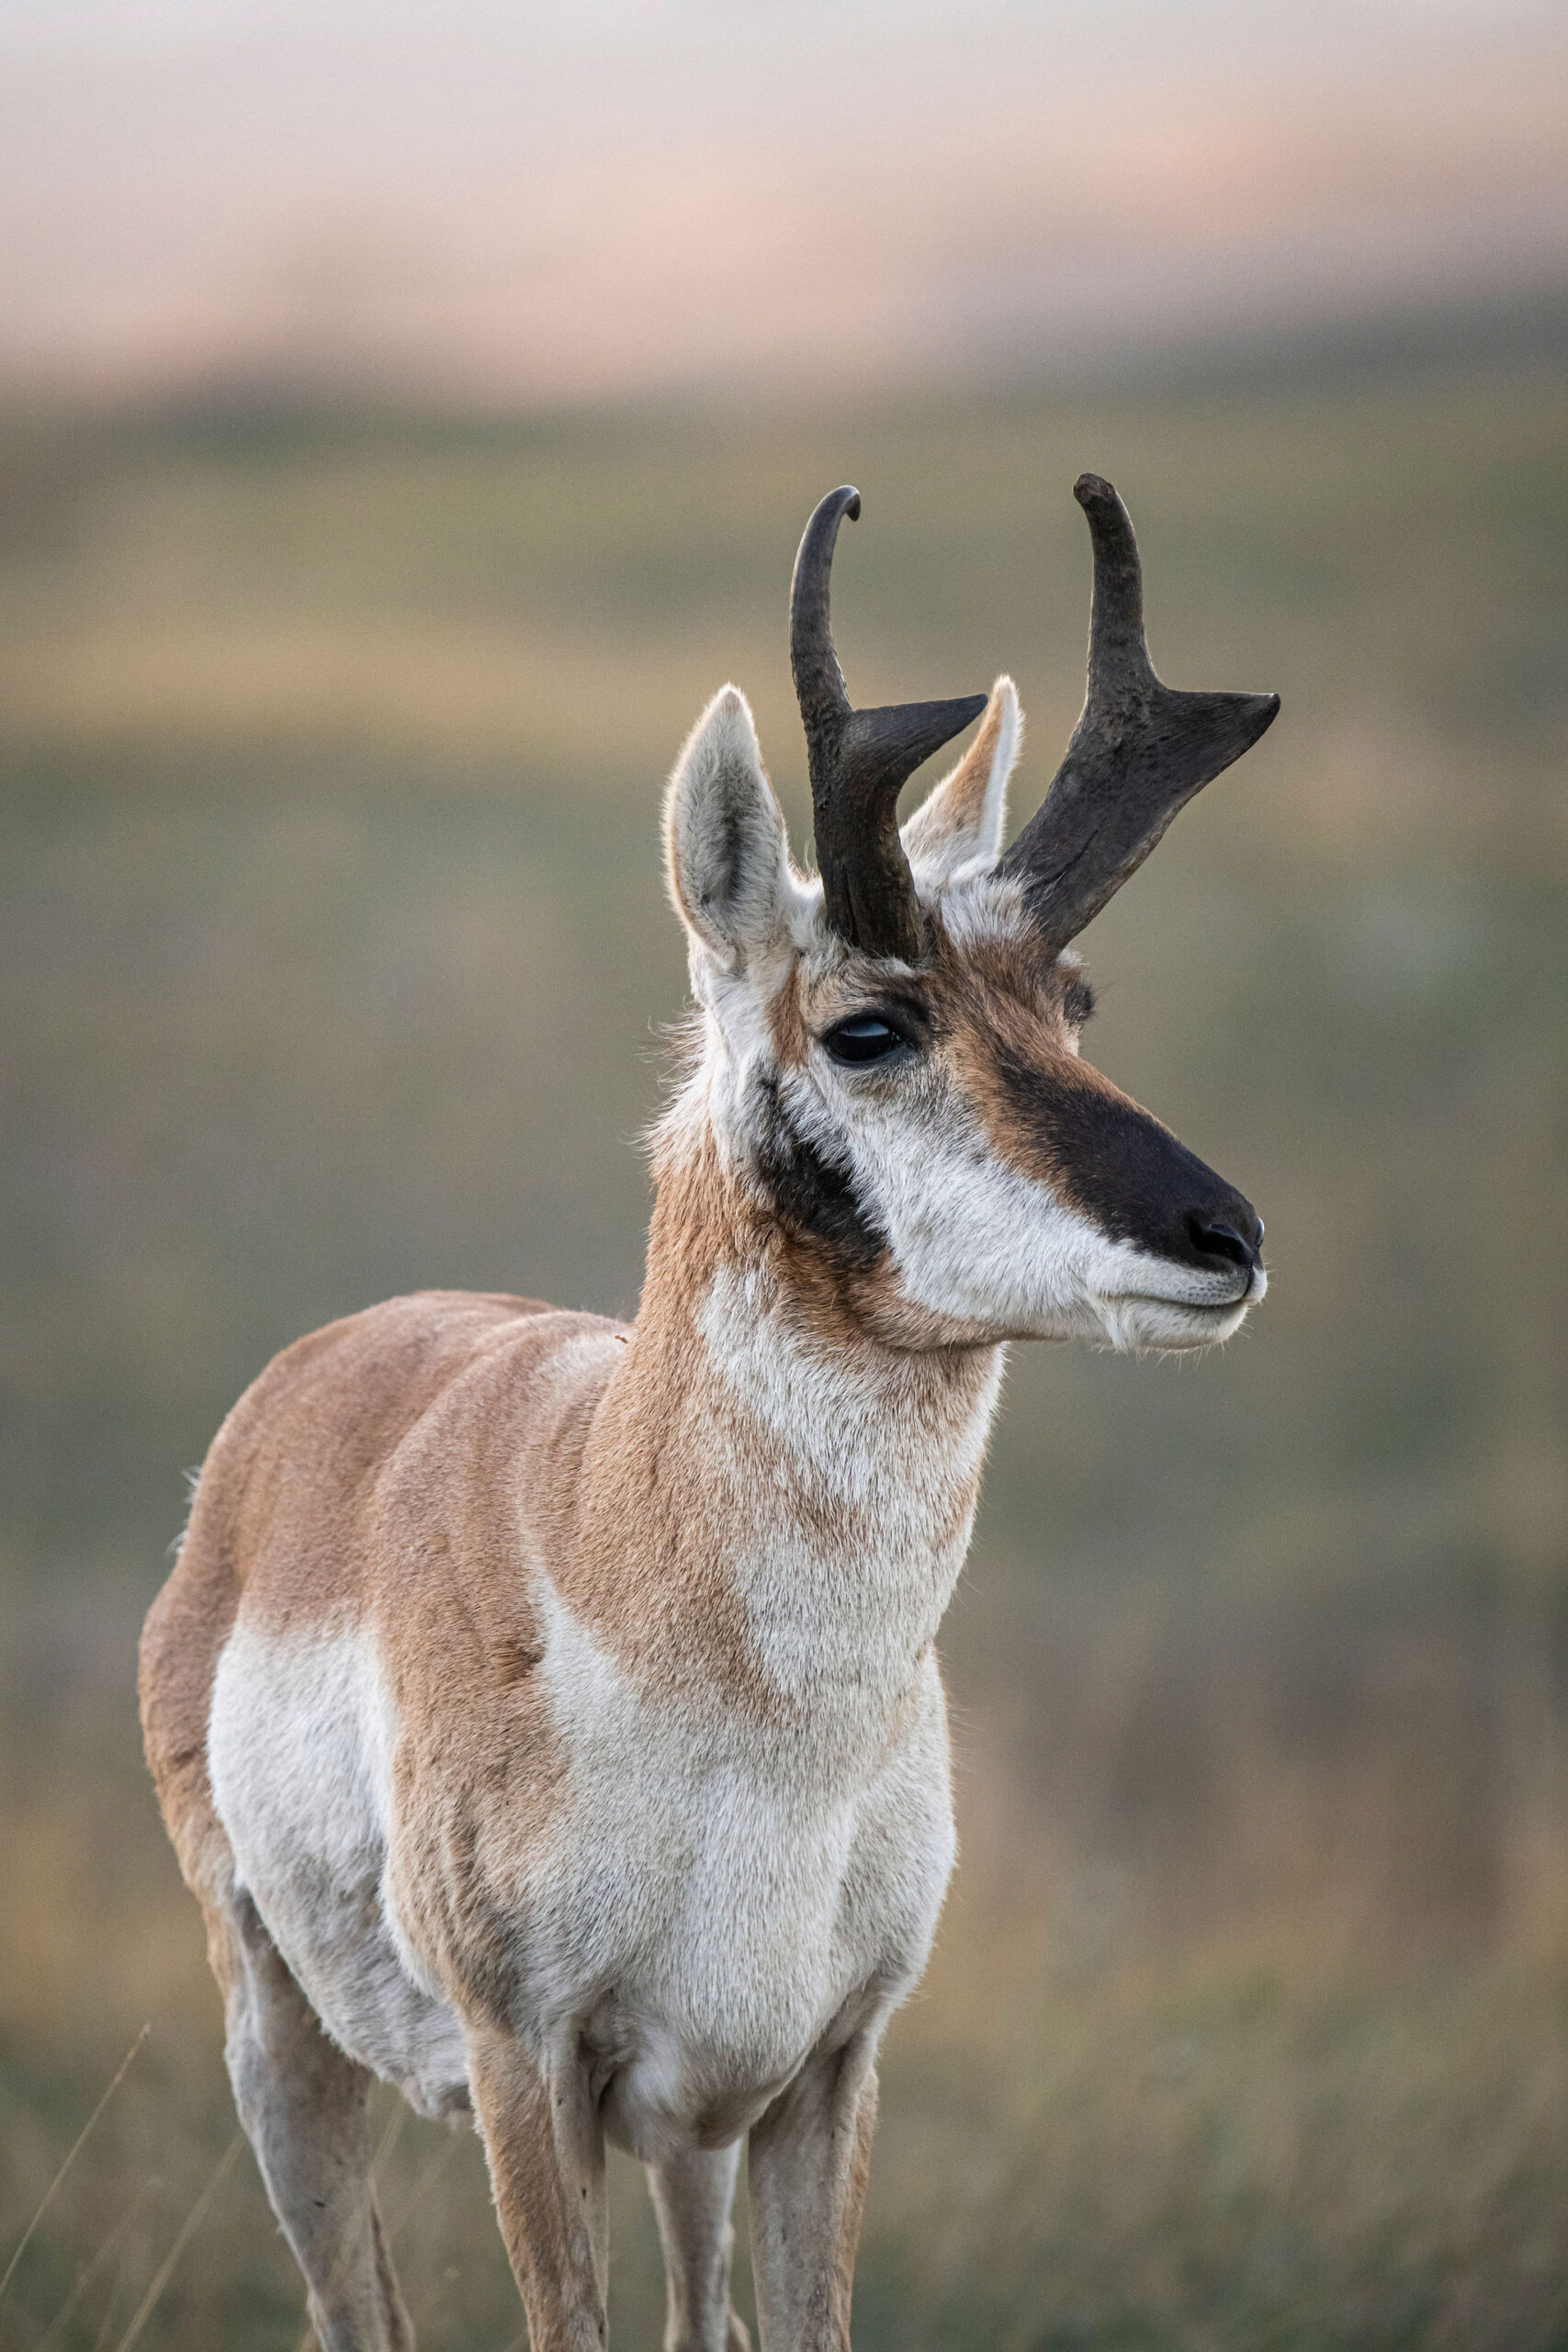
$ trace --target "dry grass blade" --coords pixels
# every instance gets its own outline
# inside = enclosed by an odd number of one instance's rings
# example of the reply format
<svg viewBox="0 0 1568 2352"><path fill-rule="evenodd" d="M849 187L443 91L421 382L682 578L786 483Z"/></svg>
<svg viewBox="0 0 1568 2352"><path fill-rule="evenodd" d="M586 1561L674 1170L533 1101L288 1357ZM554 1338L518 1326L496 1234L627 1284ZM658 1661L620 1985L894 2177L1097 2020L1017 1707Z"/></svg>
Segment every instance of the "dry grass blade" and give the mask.
<svg viewBox="0 0 1568 2352"><path fill-rule="evenodd" d="M114 2325L130 2286L130 2252L125 2250L116 2268L109 2293L90 2352L107 2352Z"/></svg>
<svg viewBox="0 0 1568 2352"><path fill-rule="evenodd" d="M75 2159L116 2093L152 2029L150 2023L143 2025L114 2076L56 2173L23 2233L0 2280L0 2300L4 2299L29 2242Z"/></svg>
<svg viewBox="0 0 1568 2352"><path fill-rule="evenodd" d="M400 2099L394 2108L372 2158L370 2168L370 2177L373 2187L379 2184L384 2166L400 2137L410 2110L405 2103Z"/></svg>
<svg viewBox="0 0 1568 2352"><path fill-rule="evenodd" d="M85 2294L117 2248L121 2245L130 2227L151 2196L163 2184L157 2176L145 2183L90 2262L86 2264L33 2352L50 2352Z"/></svg>
<svg viewBox="0 0 1568 2352"><path fill-rule="evenodd" d="M130 2352L142 2331L187 2244L195 2233L244 2141L243 2133L236 2132L177 2235L171 2249L151 2282L135 2314L118 2342L115 2352Z"/></svg>
<svg viewBox="0 0 1568 2352"><path fill-rule="evenodd" d="M394 2243L404 2226L452 2160L459 2143L454 2134L420 2176L407 2197L395 2214L387 2220L385 2226L389 2245Z"/></svg>

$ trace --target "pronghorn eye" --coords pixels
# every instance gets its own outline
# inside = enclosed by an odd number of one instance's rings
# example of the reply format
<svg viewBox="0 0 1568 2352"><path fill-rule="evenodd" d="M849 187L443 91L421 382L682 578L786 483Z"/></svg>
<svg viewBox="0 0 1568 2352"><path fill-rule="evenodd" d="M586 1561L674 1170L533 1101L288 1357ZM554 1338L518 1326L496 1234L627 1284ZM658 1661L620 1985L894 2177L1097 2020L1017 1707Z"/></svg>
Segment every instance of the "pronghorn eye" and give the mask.
<svg viewBox="0 0 1568 2352"><path fill-rule="evenodd" d="M825 1034L822 1042L832 1059L845 1065L862 1065L882 1059L907 1045L907 1039L881 1017L866 1014L843 1021Z"/></svg>

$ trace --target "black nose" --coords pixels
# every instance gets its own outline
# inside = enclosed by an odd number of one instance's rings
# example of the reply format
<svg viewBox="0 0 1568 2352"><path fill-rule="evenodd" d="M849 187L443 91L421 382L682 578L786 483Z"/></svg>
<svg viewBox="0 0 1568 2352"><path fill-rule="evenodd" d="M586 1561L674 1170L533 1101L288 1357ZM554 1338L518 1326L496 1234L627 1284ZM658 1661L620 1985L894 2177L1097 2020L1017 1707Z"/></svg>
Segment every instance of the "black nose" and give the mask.
<svg viewBox="0 0 1568 2352"><path fill-rule="evenodd" d="M1213 1266L1216 1262L1233 1264L1249 1272L1260 1266L1264 1226L1247 1204L1238 1202L1220 1214L1205 1210L1190 1212L1184 1222L1192 1257L1200 1264Z"/></svg>

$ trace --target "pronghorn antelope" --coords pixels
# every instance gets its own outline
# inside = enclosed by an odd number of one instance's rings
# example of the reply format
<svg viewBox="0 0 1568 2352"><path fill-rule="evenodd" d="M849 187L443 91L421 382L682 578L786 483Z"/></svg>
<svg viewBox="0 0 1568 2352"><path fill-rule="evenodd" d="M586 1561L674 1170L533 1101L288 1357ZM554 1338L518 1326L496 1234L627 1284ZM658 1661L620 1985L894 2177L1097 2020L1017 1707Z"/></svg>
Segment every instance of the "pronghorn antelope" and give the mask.
<svg viewBox="0 0 1568 2352"><path fill-rule="evenodd" d="M795 869L743 696L725 686L684 745L665 803L669 888L687 933L697 1023L689 1071L660 1128L646 1288L631 1326L502 1295L423 1294L372 1308L299 1341L266 1369L223 1424L201 1473L178 1563L147 1622L141 1675L147 1749L184 1873L204 1906L237 2105L308 2291L322 2352L380 2352L412 2341L367 2178L367 2092L378 2075L426 2115L475 2118L536 2352L597 2352L606 2340L605 2142L647 2165L667 2265L669 2352L736 2352L747 2338L729 2304L732 2189L747 2146L762 2352L843 2352L886 2020L921 1974L953 1858L947 1733L934 1639L965 1551L1007 1340L1078 1337L1120 1349L1193 1350L1233 1333L1266 1285L1253 1207L1078 1056L1090 995L1069 944L1140 863L1179 807L1263 733L1276 697L1172 692L1148 662L1135 540L1114 491L1081 478L1096 565L1087 700L1065 762L1036 814L1004 853L1004 800L1022 724L1010 679L985 698L852 709L829 633L829 570L852 489L825 498L806 528L792 585L792 661L808 749L819 879ZM973 745L899 832L900 786L984 709Z"/></svg>

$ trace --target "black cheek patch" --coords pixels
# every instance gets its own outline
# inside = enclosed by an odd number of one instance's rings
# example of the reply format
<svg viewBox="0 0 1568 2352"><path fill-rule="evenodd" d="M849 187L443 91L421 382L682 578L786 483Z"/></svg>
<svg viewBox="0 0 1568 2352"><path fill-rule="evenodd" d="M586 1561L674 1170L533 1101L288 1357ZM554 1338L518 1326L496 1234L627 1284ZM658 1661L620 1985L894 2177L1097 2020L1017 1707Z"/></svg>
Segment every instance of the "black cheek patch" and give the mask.
<svg viewBox="0 0 1568 2352"><path fill-rule="evenodd" d="M1192 1255L1185 1221L1188 1210L1224 1190L1219 1178L1152 1115L1094 1080L1081 1065L1064 1057L1062 1066L1035 1066L1000 1044L993 1047L996 1074L1007 1106L1007 1125L1038 1175L1111 1240L1127 1241L1158 1255L1186 1260Z"/></svg>
<svg viewBox="0 0 1568 2352"><path fill-rule="evenodd" d="M781 1224L795 1236L818 1241L844 1266L863 1269L872 1266L887 1249L886 1236L861 1203L849 1170L827 1158L792 1125L775 1076L760 1080L761 1131L756 1160L757 1171Z"/></svg>

